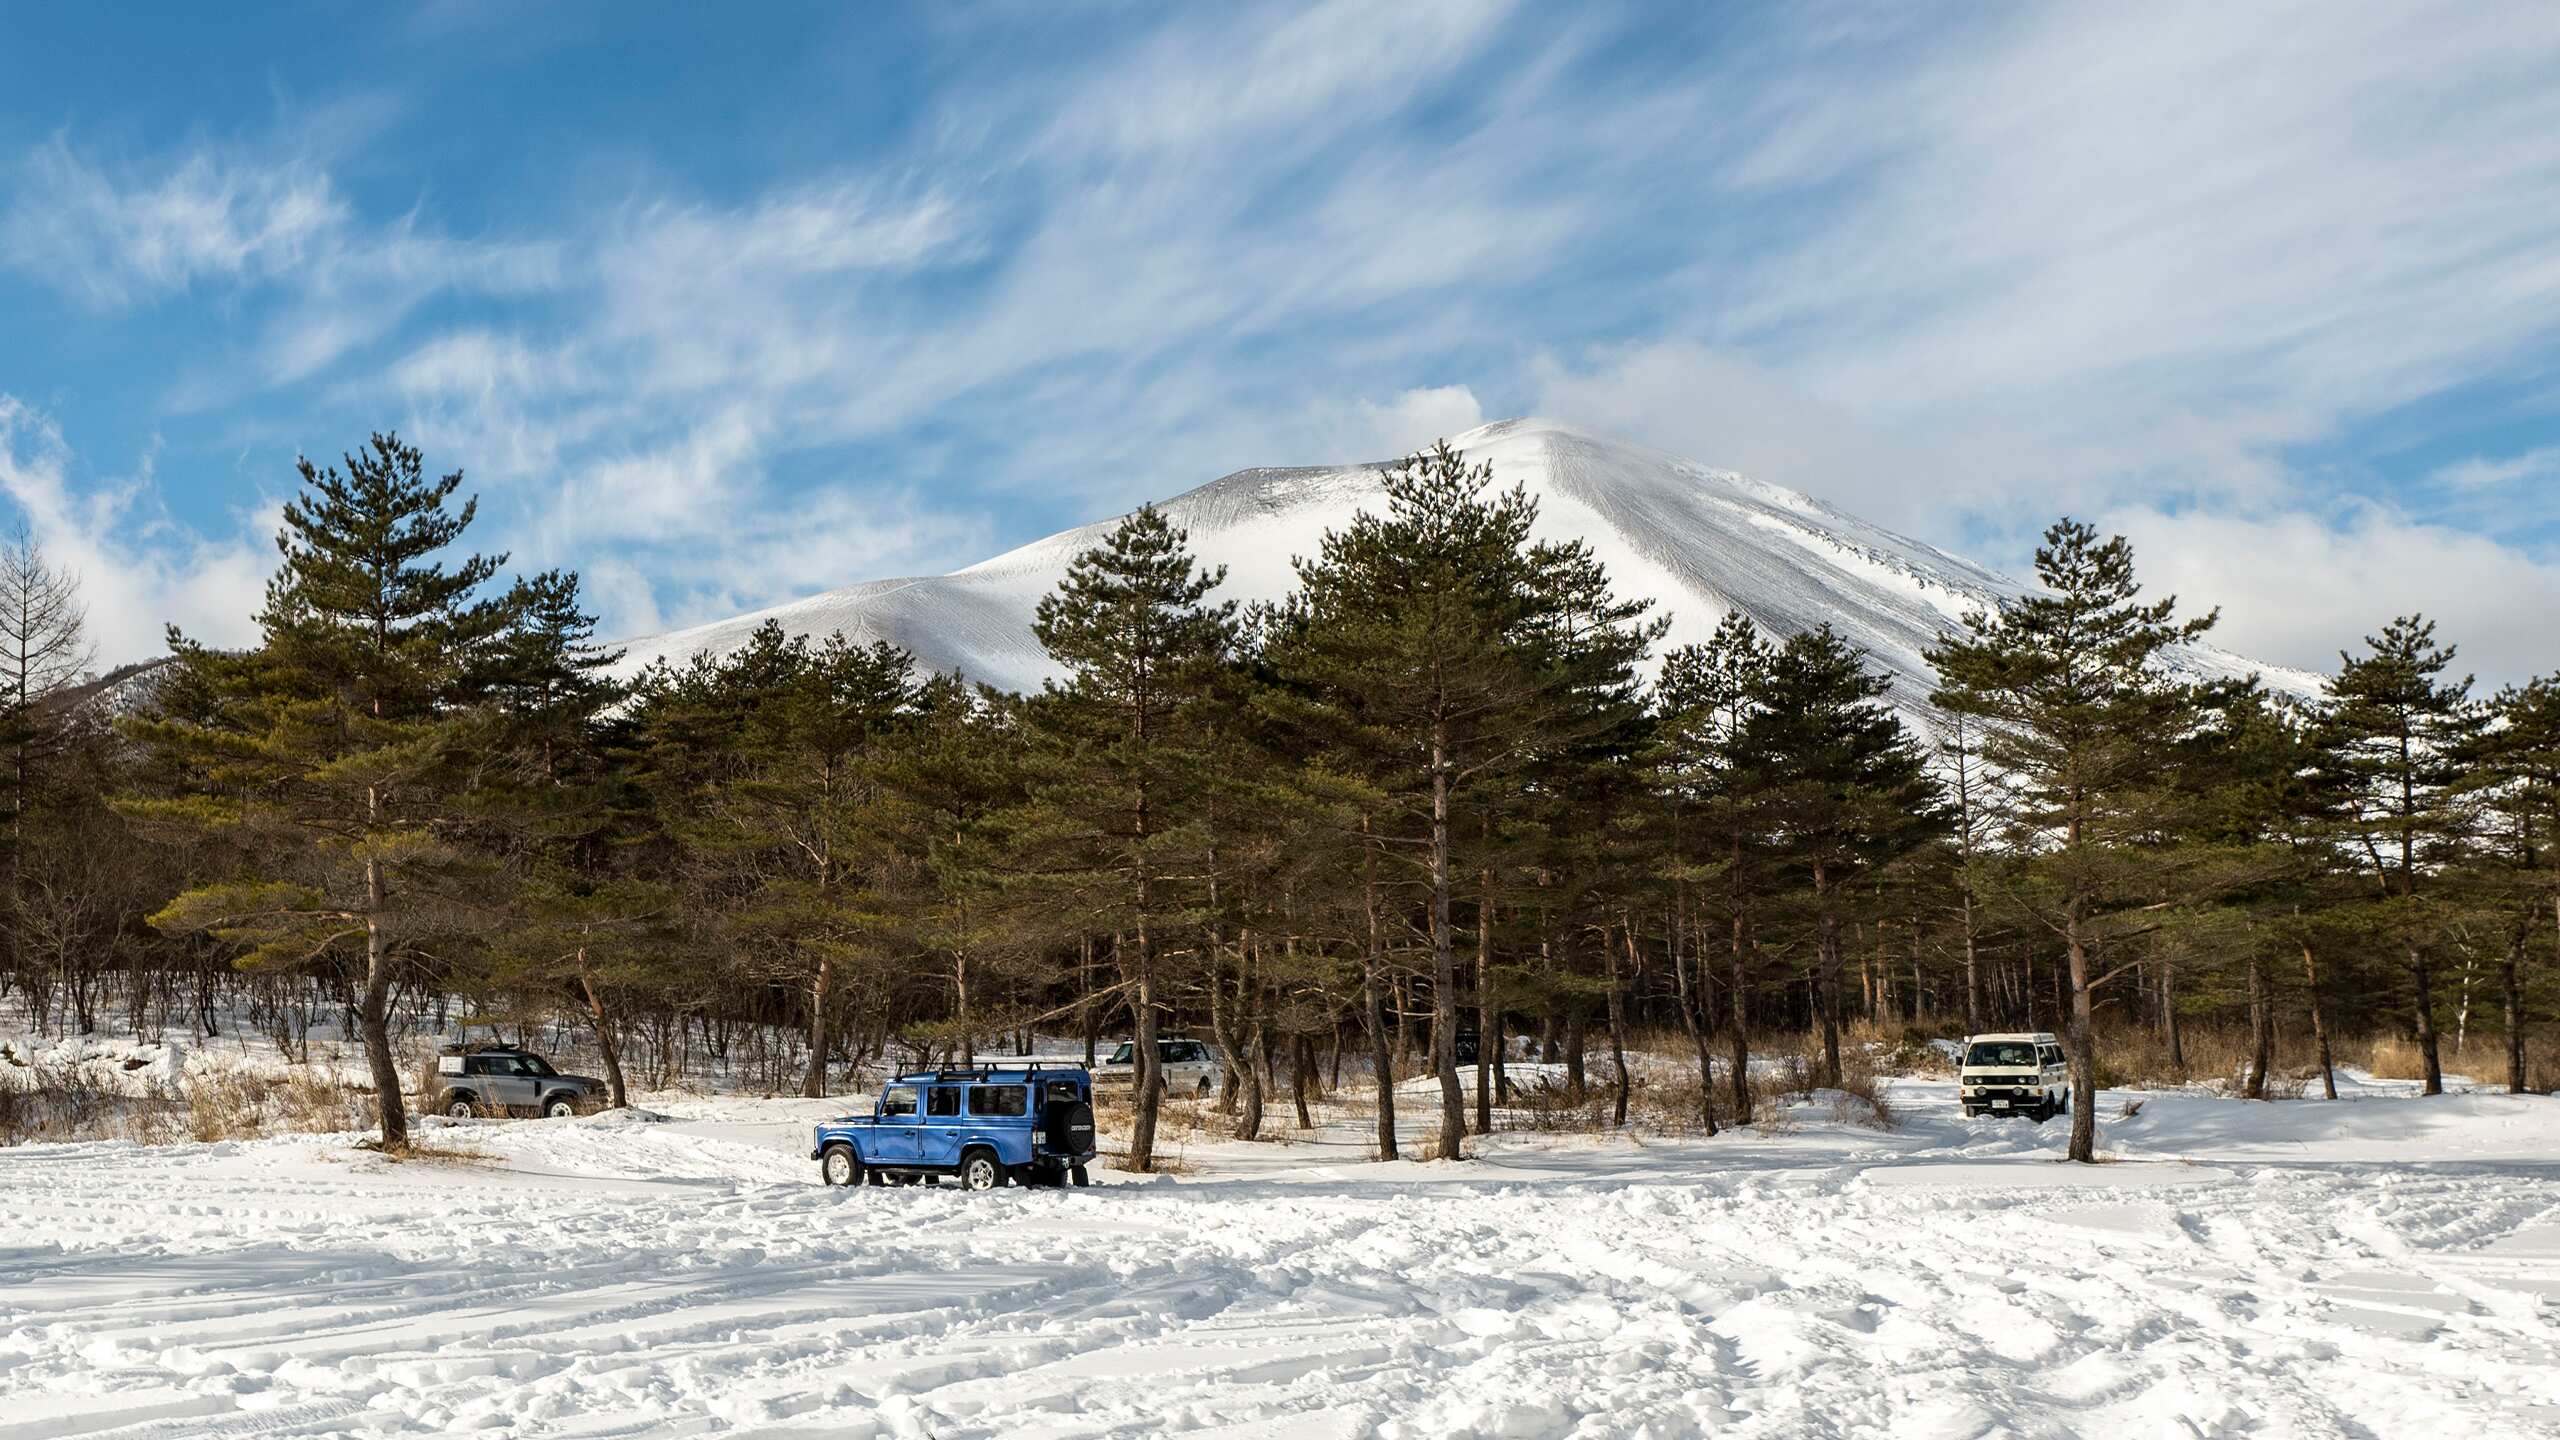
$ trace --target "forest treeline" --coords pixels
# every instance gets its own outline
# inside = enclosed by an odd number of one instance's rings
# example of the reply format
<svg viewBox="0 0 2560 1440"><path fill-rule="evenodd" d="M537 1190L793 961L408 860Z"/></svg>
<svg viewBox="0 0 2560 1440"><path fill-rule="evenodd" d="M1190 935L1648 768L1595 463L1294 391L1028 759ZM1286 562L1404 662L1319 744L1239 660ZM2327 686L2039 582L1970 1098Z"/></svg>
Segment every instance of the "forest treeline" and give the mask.
<svg viewBox="0 0 2560 1440"><path fill-rule="evenodd" d="M2263 1095L2280 1030L2331 1038L2393 1031L2415 1040L2433 1094L2447 1027L2503 1034L2508 1086L2527 1087L2526 1035L2560 989L2560 676L2481 696L2422 618L2395 619L2349 655L2316 703L2170 663L2212 625L2142 596L2127 543L2065 519L2037 550L2038 591L1969 621L1930 652L1938 690L1904 696L1829 627L1776 636L1732 615L1703 643L1657 652L1667 622L1580 545L1536 541L1532 498L1441 445L1389 473L1383 507L1326 536L1283 604L1238 609L1152 506L1130 515L1039 604L1034 630L1064 679L1020 696L925 672L901 649L761 628L737 651L620 674L569 572L516 577L466 543L474 505L396 437L380 436L335 467L303 463L251 649L210 648L172 627L170 659L141 682L88 683L76 584L21 538L0 563L6 886L1 988L46 1029L217 1027L244 1005L288 1045L315 1001L342 1006L365 1041L386 1145L406 1142L394 1020L575 1015L592 1030L619 1104L633 1038L688 1026L787 1025L804 1038L806 1094L892 1052L958 1059L1038 1033L1099 1037L1212 1035L1232 1058L1237 1133L1262 1129L1270 1075L1307 1075L1318 1047L1366 1051L1381 1155L1399 1154L1398 1065L1438 1075L1428 1148L1448 1157L1489 1126L1509 1036L1534 1035L1583 1082L1586 1048L1671 1029L1695 1048L1703 1128L1749 1121L1754 1041L1811 1031L1836 1082L1845 1024L1896 1019L2061 1030L2074 1062L2073 1157L2093 1156L2094 1024L2244 1023L2255 1044L2243 1086ZM1160 1086L1141 1076L1130 1164L1153 1163ZM1606 1068L1624 1122L1629 1069Z"/></svg>

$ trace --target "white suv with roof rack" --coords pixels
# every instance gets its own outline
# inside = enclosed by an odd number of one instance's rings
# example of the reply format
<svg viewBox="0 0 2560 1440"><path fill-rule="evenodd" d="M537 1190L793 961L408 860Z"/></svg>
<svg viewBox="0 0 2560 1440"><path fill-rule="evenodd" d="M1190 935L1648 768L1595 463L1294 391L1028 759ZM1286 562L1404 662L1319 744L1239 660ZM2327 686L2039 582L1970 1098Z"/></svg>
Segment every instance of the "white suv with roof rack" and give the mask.
<svg viewBox="0 0 2560 1440"><path fill-rule="evenodd" d="M2039 1121L2069 1112L2070 1080L2067 1060L2058 1038L2050 1032L2012 1032L1970 1036L1966 1042L1959 1077L1960 1104L1966 1119L1984 1115L2026 1114Z"/></svg>
<svg viewBox="0 0 2560 1440"><path fill-rule="evenodd" d="M1173 1098L1213 1096L1222 1080L1224 1065L1222 1054L1216 1047L1197 1040L1182 1038L1162 1038L1157 1041L1164 1094ZM1136 1071L1134 1042L1125 1041L1092 1068L1093 1081L1097 1089L1134 1090Z"/></svg>

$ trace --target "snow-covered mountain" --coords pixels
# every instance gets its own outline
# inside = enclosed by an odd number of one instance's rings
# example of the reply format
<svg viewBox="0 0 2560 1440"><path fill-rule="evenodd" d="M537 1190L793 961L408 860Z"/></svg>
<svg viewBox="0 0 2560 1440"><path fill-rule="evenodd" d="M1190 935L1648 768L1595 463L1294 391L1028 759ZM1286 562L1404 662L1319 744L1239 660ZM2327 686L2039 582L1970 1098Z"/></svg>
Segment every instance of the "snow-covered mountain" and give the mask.
<svg viewBox="0 0 2560 1440"><path fill-rule="evenodd" d="M1665 645L1705 640L1726 613L1739 609L1774 635L1788 635L1826 621L1894 674L1896 706L1916 712L1935 682L1921 652L1966 615L2022 591L2019 581L1866 522L1801 493L1537 418L1501 421L1451 439L1473 461L1491 461L1496 485L1523 484L1538 501L1541 537L1583 539L1598 551L1621 594L1650 597L1672 623ZM1106 538L1117 517L1052 535L951 574L867 582L696 628L630 641L626 666L734 648L768 618L797 633L890 641L932 667L1012 690L1032 690L1057 673L1029 630L1035 606L1061 579L1073 558ZM1331 467L1246 469L1215 480L1161 504L1206 565L1228 567L1223 599L1278 599L1296 584L1292 558L1315 553L1323 533L1382 503L1384 462ZM2261 673L2278 689L2316 692L2318 677L2249 662L2219 649L2197 646L2178 657L2179 668L2201 674Z"/></svg>

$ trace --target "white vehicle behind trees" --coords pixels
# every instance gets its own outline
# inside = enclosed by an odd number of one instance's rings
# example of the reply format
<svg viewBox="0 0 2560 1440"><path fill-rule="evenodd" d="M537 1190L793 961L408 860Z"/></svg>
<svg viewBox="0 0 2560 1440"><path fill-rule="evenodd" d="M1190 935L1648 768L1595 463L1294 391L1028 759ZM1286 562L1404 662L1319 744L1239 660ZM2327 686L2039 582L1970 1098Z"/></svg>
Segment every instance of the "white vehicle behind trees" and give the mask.
<svg viewBox="0 0 2560 1440"><path fill-rule="evenodd" d="M1970 1036L1966 1043L1959 1076L1960 1102L1965 1116L2023 1114L2040 1121L2069 1112L2070 1078L2066 1055L2057 1036L2049 1032L2013 1032Z"/></svg>
<svg viewBox="0 0 2560 1440"><path fill-rule="evenodd" d="M1175 1097L1213 1095L1221 1082L1225 1064L1217 1048L1196 1040L1167 1038L1157 1041L1164 1094ZM1124 1040L1108 1057L1097 1062L1090 1073L1097 1089L1131 1089L1136 1081L1135 1043Z"/></svg>

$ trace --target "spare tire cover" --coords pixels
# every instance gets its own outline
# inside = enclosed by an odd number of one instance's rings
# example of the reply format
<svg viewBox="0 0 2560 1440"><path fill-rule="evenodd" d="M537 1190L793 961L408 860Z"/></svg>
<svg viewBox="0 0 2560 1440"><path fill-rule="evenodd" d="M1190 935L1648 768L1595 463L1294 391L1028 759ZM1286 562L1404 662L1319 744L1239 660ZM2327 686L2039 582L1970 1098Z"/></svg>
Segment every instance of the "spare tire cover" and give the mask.
<svg viewBox="0 0 2560 1440"><path fill-rule="evenodd" d="M1078 1154L1094 1149L1095 1131L1092 1107L1081 1101L1051 1101L1044 1108L1043 1119L1044 1144L1054 1152Z"/></svg>

